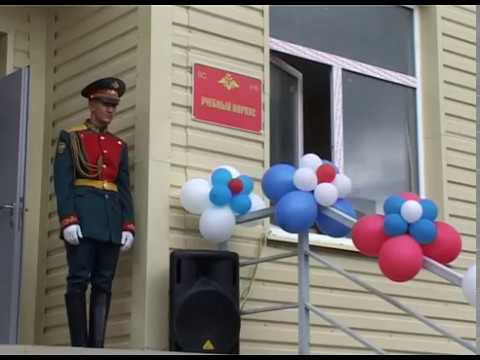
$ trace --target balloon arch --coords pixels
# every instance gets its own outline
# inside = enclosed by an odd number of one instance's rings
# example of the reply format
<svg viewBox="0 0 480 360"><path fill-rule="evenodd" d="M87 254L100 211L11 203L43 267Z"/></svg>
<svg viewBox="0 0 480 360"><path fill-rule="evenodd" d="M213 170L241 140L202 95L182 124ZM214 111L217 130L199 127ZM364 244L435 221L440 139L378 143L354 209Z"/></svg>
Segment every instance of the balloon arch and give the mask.
<svg viewBox="0 0 480 360"><path fill-rule="evenodd" d="M430 199L420 198L417 194L406 192L390 196L383 202L384 215L376 214L368 215L357 219L357 214L348 197L352 189L352 183L349 177L339 172L338 168L329 161L320 159L316 154L306 154L300 160L298 168L288 164L276 164L269 168L264 174L261 180L262 190L274 207L274 215L276 224L285 231L297 234L302 233L315 226L324 234L334 237L344 237L351 232L353 244L363 255L378 258L378 264L381 271L386 277L395 282L403 282L413 279L423 267L423 260L425 256L445 265L455 260L461 252L462 245L461 237L454 227L437 219L438 213L437 205ZM223 243L231 238L236 222L235 217L263 209L267 207L262 198L253 192L254 182L250 176L242 174L232 166L224 165L214 169L207 180L198 178L190 180L183 185L180 196L181 205L189 212L200 216L199 231L204 239L217 243ZM476 282L476 267L474 263L464 275L462 287L465 296L469 303L475 304ZM330 207L357 220L351 228L324 214L320 209ZM254 226L259 221L242 224L246 226Z"/></svg>

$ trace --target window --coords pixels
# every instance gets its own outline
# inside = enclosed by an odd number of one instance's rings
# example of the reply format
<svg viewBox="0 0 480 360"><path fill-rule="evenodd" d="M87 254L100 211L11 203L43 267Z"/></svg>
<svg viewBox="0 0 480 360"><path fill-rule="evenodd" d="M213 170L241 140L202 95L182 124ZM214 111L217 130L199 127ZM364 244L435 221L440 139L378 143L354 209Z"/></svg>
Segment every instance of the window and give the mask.
<svg viewBox="0 0 480 360"><path fill-rule="evenodd" d="M417 87L418 69L416 69L414 8L399 6L270 6L271 90L270 99L271 165L280 162L288 162L296 165L303 154L311 152L318 154L321 158L331 160L352 180L353 188L349 198L361 214L383 213L383 202L388 195L405 191L420 192L419 171L419 145L417 139Z"/></svg>

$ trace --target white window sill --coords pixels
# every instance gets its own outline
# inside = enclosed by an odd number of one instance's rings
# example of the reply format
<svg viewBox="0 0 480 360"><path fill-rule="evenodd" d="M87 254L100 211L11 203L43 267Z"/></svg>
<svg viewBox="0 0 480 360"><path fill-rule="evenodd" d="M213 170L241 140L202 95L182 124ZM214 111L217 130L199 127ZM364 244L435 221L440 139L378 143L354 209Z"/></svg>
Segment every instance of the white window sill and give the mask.
<svg viewBox="0 0 480 360"><path fill-rule="evenodd" d="M317 247L321 247L338 249L356 252L359 252L353 244L352 239L345 237L339 238L331 237L326 235L315 233L309 232L309 242L310 246ZM270 225L270 228L267 232L267 240L283 241L289 243L298 243L298 235L286 232L279 227L275 225Z"/></svg>

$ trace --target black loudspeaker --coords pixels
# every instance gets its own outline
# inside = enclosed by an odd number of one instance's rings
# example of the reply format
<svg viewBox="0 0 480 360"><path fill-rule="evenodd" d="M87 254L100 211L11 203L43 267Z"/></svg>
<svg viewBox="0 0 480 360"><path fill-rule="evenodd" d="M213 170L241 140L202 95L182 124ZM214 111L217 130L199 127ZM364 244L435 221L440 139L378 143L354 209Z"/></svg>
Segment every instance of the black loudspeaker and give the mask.
<svg viewBox="0 0 480 360"><path fill-rule="evenodd" d="M169 351L205 353L239 354L240 317L239 304L239 259L236 253L224 251L206 251L176 250L170 254L169 325Z"/></svg>

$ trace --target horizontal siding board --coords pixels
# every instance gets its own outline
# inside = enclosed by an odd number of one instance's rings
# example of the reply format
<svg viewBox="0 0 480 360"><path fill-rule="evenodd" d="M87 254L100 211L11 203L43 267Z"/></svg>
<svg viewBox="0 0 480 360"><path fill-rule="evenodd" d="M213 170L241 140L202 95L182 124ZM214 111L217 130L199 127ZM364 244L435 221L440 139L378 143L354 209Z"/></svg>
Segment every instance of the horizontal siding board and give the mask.
<svg viewBox="0 0 480 360"><path fill-rule="evenodd" d="M448 36L443 36L442 42L443 50L453 53L471 60L475 62L476 53L476 49L475 45L463 41L455 38L452 38Z"/></svg>
<svg viewBox="0 0 480 360"><path fill-rule="evenodd" d="M451 166L447 166L446 171L446 177L447 181L463 184L471 186L476 186L476 172L472 170L463 169L458 167Z"/></svg>
<svg viewBox="0 0 480 360"><path fill-rule="evenodd" d="M475 205L471 203L467 203L456 200L450 200L449 203L449 210L450 214L463 217L468 218L474 221L476 220L476 207Z"/></svg>
<svg viewBox="0 0 480 360"><path fill-rule="evenodd" d="M256 11L251 11L250 9L239 6L225 5L215 5L211 6L207 5L191 5L190 8L218 17L222 18L229 21L242 23L250 27L254 27L262 31L264 26L264 21L263 14Z"/></svg>
<svg viewBox="0 0 480 360"><path fill-rule="evenodd" d="M58 83L92 68L102 66L108 64L116 58L126 53L130 50L137 47L138 35L136 29L130 29L128 32L121 36L116 38L99 48L94 49L85 56L81 56L57 68L54 74L54 83Z"/></svg>
<svg viewBox="0 0 480 360"><path fill-rule="evenodd" d="M74 27L86 21L92 16L108 7L106 6L73 6L66 9L56 8L53 10L54 14L53 32L57 32L58 33L66 31L71 27Z"/></svg>
<svg viewBox="0 0 480 360"><path fill-rule="evenodd" d="M55 44L56 55L55 64L62 60L62 56L59 56L63 51L72 50L75 46L80 45L84 42L85 38L89 38L93 41L91 47L98 46L95 43L97 35L101 38L103 33L110 27L117 25L128 25L123 23L121 17L126 15L130 16L131 12L135 13L136 7L128 7L108 6L97 11L80 23L62 31L57 33L57 36ZM94 35L89 37L88 34ZM136 19L132 21L136 23Z"/></svg>
<svg viewBox="0 0 480 360"><path fill-rule="evenodd" d="M262 165L259 160L257 165L250 161L238 158L218 151L214 152L204 151L197 149L191 149L187 152L184 148L180 148L172 144L171 159L172 164L179 166L186 166L203 170L211 170L223 164L228 164L238 169L242 173L250 176L255 179L260 179L263 175L264 170Z"/></svg>
<svg viewBox="0 0 480 360"><path fill-rule="evenodd" d="M449 219L449 224L453 226L456 230L462 234L467 234L473 236L477 235L476 234L476 223L475 219L467 218L460 217L456 215L450 214Z"/></svg>
<svg viewBox="0 0 480 360"><path fill-rule="evenodd" d="M240 140L245 139L249 141L254 141L263 145L264 141L264 134L257 134L244 131L233 131L227 128L218 126L214 128L210 125L203 122L193 120L191 112L187 111L183 108L173 106L173 109L171 113L171 122L174 126L176 125L184 127L188 126L189 128L196 129L204 131L208 131L212 133L217 133L227 135L235 138Z"/></svg>
<svg viewBox="0 0 480 360"><path fill-rule="evenodd" d="M448 149L450 149L455 150L474 155L476 154L476 142L472 139L462 137L458 136L446 136L445 139L445 144Z"/></svg>
<svg viewBox="0 0 480 360"><path fill-rule="evenodd" d="M198 148L209 151L208 150L216 152L220 149L224 149L230 155L256 160L263 159L263 149L260 145L253 142L248 142L245 140L237 141L226 136L218 134L213 135L210 133L188 128L184 129L172 128L172 143L181 146L187 146L188 141L188 148Z"/></svg>
<svg viewBox="0 0 480 360"><path fill-rule="evenodd" d="M444 81L447 83L458 85L471 89L476 89L476 75L466 72L462 69L456 69L452 68L447 65L444 65L443 72Z"/></svg>
<svg viewBox="0 0 480 360"><path fill-rule="evenodd" d="M442 33L458 39L463 40L472 44L475 44L476 40L476 31L464 25L453 22L445 18L442 23L441 29Z"/></svg>
<svg viewBox="0 0 480 360"><path fill-rule="evenodd" d="M446 99L445 98L444 103L445 114L449 114L463 118L474 122L476 118L476 108L474 105L462 103Z"/></svg>
<svg viewBox="0 0 480 360"><path fill-rule="evenodd" d="M138 27L136 22L137 16L136 12L128 14L123 18L102 29L101 33L96 32L82 39L73 42L63 49L57 50L56 62L55 64L57 69L60 69L67 64L78 58L83 58L93 56L95 56L94 51L100 48L103 48L117 39L121 38L132 32Z"/></svg>
<svg viewBox="0 0 480 360"><path fill-rule="evenodd" d="M440 14L442 18L458 23L460 23L473 29L475 29L476 23L476 18L474 13L467 12L462 9L452 6L439 6Z"/></svg>
<svg viewBox="0 0 480 360"><path fill-rule="evenodd" d="M132 48L131 50L120 55L104 66L98 68L94 68L60 83L54 84L53 104L77 95L86 84L104 76L107 72L113 76L121 78L125 75L125 72L129 72L136 68L136 48Z"/></svg>
<svg viewBox="0 0 480 360"><path fill-rule="evenodd" d="M474 106L476 105L476 92L470 89L466 89L456 85L446 84L444 85L445 97L451 99L459 101L470 104Z"/></svg>
<svg viewBox="0 0 480 360"><path fill-rule="evenodd" d="M264 42L264 35L262 30L253 28L245 25L234 23L225 19L220 18L210 14L206 14L191 8L189 18L189 27L193 29L197 29L205 32L209 32L215 34L221 34L225 37L254 45L263 46Z"/></svg>
<svg viewBox="0 0 480 360"><path fill-rule="evenodd" d="M443 55L444 65L457 69L461 70L467 73L474 75L476 74L476 64L474 59L469 58L453 53L447 52L445 51Z"/></svg>
<svg viewBox="0 0 480 360"><path fill-rule="evenodd" d="M455 165L455 166L469 170L475 170L476 168L476 158L474 154L470 154L452 150L447 148L446 159L447 164Z"/></svg>
<svg viewBox="0 0 480 360"><path fill-rule="evenodd" d="M474 121L454 117L445 115L446 125L445 129L448 134L460 135L470 139L475 139L476 129L476 125Z"/></svg>

